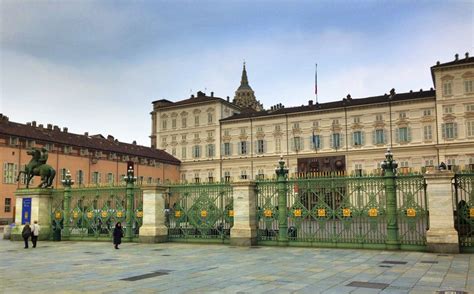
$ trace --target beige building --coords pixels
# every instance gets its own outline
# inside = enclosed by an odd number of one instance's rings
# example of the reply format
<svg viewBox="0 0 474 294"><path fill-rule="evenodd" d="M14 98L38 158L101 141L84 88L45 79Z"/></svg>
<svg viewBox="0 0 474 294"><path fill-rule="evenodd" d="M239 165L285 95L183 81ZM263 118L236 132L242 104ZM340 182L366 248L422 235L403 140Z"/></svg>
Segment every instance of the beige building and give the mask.
<svg viewBox="0 0 474 294"><path fill-rule="evenodd" d="M320 104L309 101L304 106L284 108L280 103L269 110L261 110L252 89L248 85L247 73L244 66L241 83L233 102L200 93L195 97L173 103L166 100L153 101L152 123L152 147L163 149L182 160L181 177L182 181L247 180L262 177L273 177L275 165L282 154L286 160L291 172L327 172L336 171L349 174L379 173L380 164L388 147L392 148L401 172L420 171L437 166L443 161L450 169L474 169L474 58L466 54L464 58L456 56L454 61L442 64L438 62L431 70L434 85L432 89L398 93L393 89L388 94L372 97L354 98L349 95L342 100ZM240 90L248 92L244 96Z"/></svg>

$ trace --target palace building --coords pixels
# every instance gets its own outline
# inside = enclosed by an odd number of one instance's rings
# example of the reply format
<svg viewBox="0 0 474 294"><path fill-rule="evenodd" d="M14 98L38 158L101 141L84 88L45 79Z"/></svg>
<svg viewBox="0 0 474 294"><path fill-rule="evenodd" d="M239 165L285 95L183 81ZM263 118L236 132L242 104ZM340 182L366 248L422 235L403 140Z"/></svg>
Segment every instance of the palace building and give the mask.
<svg viewBox="0 0 474 294"><path fill-rule="evenodd" d="M238 181L273 177L276 164L280 156L284 156L291 173L326 172L338 172L344 174L378 174L386 149L390 146L399 164L399 173L420 172L438 166L442 161L451 169L474 169L474 59L467 54L461 58L456 54L454 61L436 64L430 68L434 87L428 90L421 89L398 94L394 88L389 93L372 97L346 97L340 100L326 103L315 103L311 100L300 107L285 107L279 104L265 111L249 85L245 63L243 69L241 83L232 101L199 92L187 99L173 102L164 99L153 102L151 143L153 148L160 148L181 160L181 181L204 182L224 180Z"/></svg>
<svg viewBox="0 0 474 294"><path fill-rule="evenodd" d="M57 171L53 187L61 187L67 171L69 170L75 182L74 187L94 185L121 185L126 172L128 160L134 162L134 169L138 184L148 185L166 182L176 182L179 178L179 160L163 151L148 147L120 142L112 136L92 135L85 133L83 135L70 133L67 128L60 128L51 124L45 126L34 121L24 124L9 121L7 116L0 114L0 161L2 165L2 179L0 183L0 223L10 222L14 219L15 205L15 199L14 194L17 189L25 187L25 180L21 176L19 182L16 181L18 173L32 159L27 153L28 149L34 147L43 147L47 149L49 154L47 163ZM34 177L29 187L36 187L40 182L39 177Z"/></svg>

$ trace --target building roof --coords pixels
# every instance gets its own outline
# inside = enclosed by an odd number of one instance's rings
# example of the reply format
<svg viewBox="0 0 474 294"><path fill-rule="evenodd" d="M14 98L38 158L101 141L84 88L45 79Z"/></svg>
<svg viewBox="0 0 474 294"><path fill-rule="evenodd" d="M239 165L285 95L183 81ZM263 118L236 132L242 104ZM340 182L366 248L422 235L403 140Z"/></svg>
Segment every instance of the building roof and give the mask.
<svg viewBox="0 0 474 294"><path fill-rule="evenodd" d="M273 115L282 115L302 112L328 110L342 108L346 107L367 105L381 103L388 103L390 95L386 94L385 95L362 98L351 98L350 95L342 100L325 103L312 104L312 102L308 105L304 105L296 107L290 107L286 108L282 107L278 107L274 109L257 112L243 112L221 120L222 121L229 121L248 118L261 117ZM427 91L421 91L417 92L411 91L411 92L396 94L393 96L391 101L396 102L410 100L429 98L435 98L436 90L431 89Z"/></svg>
<svg viewBox="0 0 474 294"><path fill-rule="evenodd" d="M152 102L152 104L155 104L160 103L159 107L160 109L169 108L190 104L201 103L210 102L214 102L218 101L227 104L236 108L240 108L239 107L226 100L222 98L213 96L213 92L211 92L211 96L207 96L204 92L199 91L196 96L192 95L190 98L174 102L171 102L165 99L157 100Z"/></svg>
<svg viewBox="0 0 474 294"><path fill-rule="evenodd" d="M469 55L467 52L465 55L465 58L459 59L459 57L457 53L455 56L455 60L450 62L442 63L441 63L438 61L436 65L431 67L431 69L433 69L450 66L457 65L461 65L470 63L474 63L474 57L469 57Z"/></svg>
<svg viewBox="0 0 474 294"><path fill-rule="evenodd" d="M166 152L161 150L139 145L120 142L111 136L105 138L101 135L93 135L89 136L88 134L81 135L67 132L67 128L60 129L57 126L53 127L49 124L47 128L36 126L35 122L31 125L18 123L9 121L7 116L0 114L0 134L47 142L48 143L54 143L71 146L75 146L91 150L95 150L111 152L115 153L152 159L165 163L176 165L180 164L179 160Z"/></svg>

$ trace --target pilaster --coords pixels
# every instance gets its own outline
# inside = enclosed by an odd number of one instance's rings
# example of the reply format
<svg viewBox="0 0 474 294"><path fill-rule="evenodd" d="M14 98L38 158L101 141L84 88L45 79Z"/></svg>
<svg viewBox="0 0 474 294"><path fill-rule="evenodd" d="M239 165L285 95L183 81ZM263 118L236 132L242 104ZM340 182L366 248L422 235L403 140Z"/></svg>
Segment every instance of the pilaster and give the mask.
<svg viewBox="0 0 474 294"><path fill-rule="evenodd" d="M168 188L160 186L153 187L148 187L143 189L143 223L139 230L139 241L143 243L157 243L166 242L168 239L168 229L165 223L166 219L165 210L165 200L168 192Z"/></svg>
<svg viewBox="0 0 474 294"><path fill-rule="evenodd" d="M231 245L240 246L251 246L257 244L257 229L256 206L256 184L252 180L247 182L239 182L231 184L233 188L234 224L230 233L230 241Z"/></svg>

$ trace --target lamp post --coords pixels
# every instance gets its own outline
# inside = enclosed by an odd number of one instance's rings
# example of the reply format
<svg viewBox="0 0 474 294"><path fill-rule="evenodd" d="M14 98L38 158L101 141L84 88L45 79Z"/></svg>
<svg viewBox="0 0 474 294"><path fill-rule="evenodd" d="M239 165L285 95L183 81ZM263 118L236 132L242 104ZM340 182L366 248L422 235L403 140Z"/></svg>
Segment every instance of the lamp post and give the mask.
<svg viewBox="0 0 474 294"><path fill-rule="evenodd" d="M71 191L71 187L74 183L74 180L71 179L71 174L69 170L67 170L67 172L65 176L65 179L61 181L64 187L64 198L63 202L64 212L64 218L63 231L62 233L63 237L68 238L70 235L70 213Z"/></svg>
<svg viewBox="0 0 474 294"><path fill-rule="evenodd" d="M387 249L400 249L400 242L398 232L397 207L396 190L395 179L395 175L398 164L394 159L393 161L393 155L389 147L385 155L385 159L381 165L384 170L385 184L385 189L387 208L386 206L387 216L387 239L386 241Z"/></svg>
<svg viewBox="0 0 474 294"><path fill-rule="evenodd" d="M137 179L138 178L134 177L134 172L133 165L129 165L128 167L127 174L124 178L126 185L127 208L126 215L126 223L127 225L125 237L126 237L128 241L131 241L133 237L132 227L133 225L133 218L132 216L133 212L134 194L133 189L134 191L134 183Z"/></svg>
<svg viewBox="0 0 474 294"><path fill-rule="evenodd" d="M287 246L288 242L288 228L287 195L287 182L288 168L285 167L285 161L283 160L283 156L281 156L279 161L279 165L275 171L277 175L278 202L278 221L279 225L278 244L281 246Z"/></svg>

